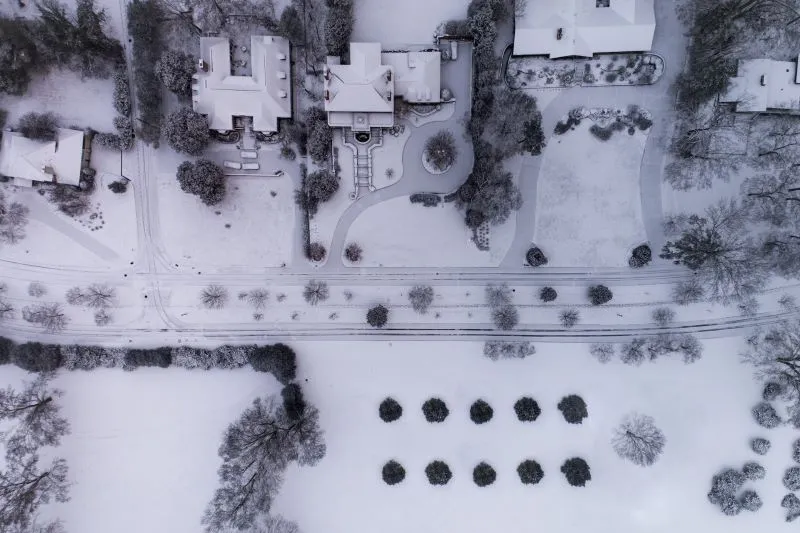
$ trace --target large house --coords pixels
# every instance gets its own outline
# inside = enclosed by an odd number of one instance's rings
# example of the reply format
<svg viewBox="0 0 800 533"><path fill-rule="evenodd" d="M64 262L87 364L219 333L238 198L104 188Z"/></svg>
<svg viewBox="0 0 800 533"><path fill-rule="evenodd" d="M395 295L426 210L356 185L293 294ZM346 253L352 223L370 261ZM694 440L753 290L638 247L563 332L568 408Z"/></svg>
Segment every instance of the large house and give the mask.
<svg viewBox="0 0 800 533"><path fill-rule="evenodd" d="M7 131L2 132L2 145L0 149L0 175L12 178L15 185L31 186L34 181L48 182L78 186L85 160L85 136L83 131L58 128L56 141L40 141L29 139L17 132Z"/></svg>
<svg viewBox="0 0 800 533"><path fill-rule="evenodd" d="M800 113L800 71L798 67L798 61L776 61L768 59L749 59L738 61L737 75L731 79L728 89L720 96L719 101L725 103L734 103L736 112L785 113Z"/></svg>
<svg viewBox="0 0 800 533"><path fill-rule="evenodd" d="M251 117L253 131L269 133L278 132L278 119L291 117L291 105L290 47L288 39L272 36L251 36L250 59L251 76L232 75L230 42L227 38L211 37L201 38L201 53L193 83L193 107L196 112L206 115L211 129L223 132L234 130L234 117Z"/></svg>
<svg viewBox="0 0 800 533"><path fill-rule="evenodd" d="M546 55L552 58L558 58L575 56L590 57L598 53L633 52L649 51L652 47L656 23L655 19L654 0L528 0L524 13L516 17L513 55Z"/></svg>
<svg viewBox="0 0 800 533"><path fill-rule="evenodd" d="M414 51L381 51L380 43L350 43L350 64L341 64L339 57L329 57L324 72L324 104L330 126L351 128L355 131L368 131L373 127L392 127L394 123L395 98L402 98L409 103L439 103L441 99L441 52L437 49Z"/></svg>

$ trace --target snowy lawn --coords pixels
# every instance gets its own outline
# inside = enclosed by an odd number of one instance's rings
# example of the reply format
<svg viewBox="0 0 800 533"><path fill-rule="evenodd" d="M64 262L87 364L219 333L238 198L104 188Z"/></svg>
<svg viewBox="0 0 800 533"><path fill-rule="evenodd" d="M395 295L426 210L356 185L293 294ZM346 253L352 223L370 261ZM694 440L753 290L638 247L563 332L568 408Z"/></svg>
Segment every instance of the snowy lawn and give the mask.
<svg viewBox="0 0 800 533"><path fill-rule="evenodd" d="M90 127L98 131L114 132L112 121L116 114L113 107L113 83L111 79L81 79L80 74L66 70L54 69L44 76L34 76L25 95L21 96L3 95L0 99L0 107L8 111L7 125L14 126L21 115L31 112L54 112L60 119L60 123L65 127L75 126L79 129Z"/></svg>
<svg viewBox="0 0 800 533"><path fill-rule="evenodd" d="M168 261L177 267L196 266L224 267L233 265L240 267L279 267L291 261L295 234L295 209L292 178L287 174L281 177L227 177L227 196L220 205L206 207L197 197L181 191L174 173L158 175L158 192L159 226Z"/></svg>
<svg viewBox="0 0 800 533"><path fill-rule="evenodd" d="M468 0L440 0L433 2L429 0L410 0L403 2L392 0L356 0L354 5L355 21L351 40L355 42L381 42L385 45L406 43L419 44L432 42L436 28L440 23L450 19L465 19Z"/></svg>
<svg viewBox="0 0 800 533"><path fill-rule="evenodd" d="M624 131L615 133L608 141L602 142L589 133L590 120L585 120L576 129L560 136L551 137L545 150L538 178L537 199L533 242L542 249L549 260L549 266L575 267L582 266L610 267L626 266L631 249L647 240L642 215L639 171L645 145L646 135L638 131L633 137Z"/></svg>
<svg viewBox="0 0 800 533"><path fill-rule="evenodd" d="M454 267L459 266L480 267L497 266L505 256L513 239L517 219L513 214L506 223L492 228L490 234L490 252L480 251L472 241L472 231L466 227L462 213L451 203L441 204L437 207L424 207L420 204L412 204L407 196L401 196L370 206L354 222L349 230L346 242L358 242L364 250L364 258L358 266L415 267Z"/></svg>
<svg viewBox="0 0 800 533"><path fill-rule="evenodd" d="M392 185L398 182L403 176L403 159L404 149L408 140L411 135L411 128L406 126L401 134L396 137L389 134L383 135L383 145L372 152L373 156L373 185L378 189L384 188ZM386 172L391 169L391 178Z"/></svg>
<svg viewBox="0 0 800 533"><path fill-rule="evenodd" d="M319 204L317 212L310 220L309 224L311 241L322 243L326 250L330 251L334 233L342 215L353 203L351 196L354 190L354 162L352 150L347 146L343 142L341 129L334 129L333 142L334 148L338 150L338 163L340 167L339 174L340 178L339 187L330 200ZM340 258L334 258L333 261L340 261ZM326 255L325 262L331 258Z"/></svg>
<svg viewBox="0 0 800 533"><path fill-rule="evenodd" d="M795 435L788 429L765 431L754 424L749 410L759 399L759 386L752 380L750 368L737 362L740 339L708 341L704 358L692 366L671 359L633 369L616 362L603 366L589 356L585 345L538 344L538 353L526 360L491 362L481 356L481 345L462 343L363 343L302 345L300 371L310 400L319 406L329 455L314 469L291 468L273 510L297 522L304 533L349 533L355 531L380 531L384 533L451 531L483 533L499 528L509 533L529 533L534 523L538 532L597 531L628 533L690 531L724 531L729 532L776 531L784 525L780 499L786 491L779 480L791 462L790 444ZM746 485L760 492L765 507L757 513L745 512L732 519L707 502L711 476L724 466L738 467L750 460L761 460L767 470L767 479ZM652 416L668 438L664 456L652 467L645 469L619 459L609 445L612 429L626 413L635 410ZM583 395L590 415L580 426L567 424L555 406L563 396L572 393ZM583 488L570 487L559 470L565 459L582 456L591 468L592 480ZM438 458L448 463L454 476L446 487L430 487L423 472L427 463ZM444 399L451 415L440 425L426 423L420 411L421 404L433 395ZM531 395L543 409L539 419L526 425L516 420L512 406L522 395ZM515 471L518 463L528 457L540 462L545 478L536 486L522 486ZM381 466L392 458L406 467L406 481L391 488L381 481ZM468 420L469 405L481 397L494 408L494 419L480 427ZM392 395L404 408L401 420L388 425L378 418L378 404ZM497 483L482 489L472 483L472 468L484 460L497 470ZM762 434L773 439L773 450L762 460L749 450L749 439Z"/></svg>

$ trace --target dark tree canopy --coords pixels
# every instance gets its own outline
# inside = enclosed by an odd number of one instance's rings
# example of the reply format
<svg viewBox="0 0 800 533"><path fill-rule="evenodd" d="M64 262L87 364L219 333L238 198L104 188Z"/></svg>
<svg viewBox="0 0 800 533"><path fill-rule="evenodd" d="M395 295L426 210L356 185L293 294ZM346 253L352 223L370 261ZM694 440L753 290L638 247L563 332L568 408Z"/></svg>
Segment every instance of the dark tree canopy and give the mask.
<svg viewBox="0 0 800 533"><path fill-rule="evenodd" d="M328 8L324 31L326 44L328 55L337 56L342 56L347 50L354 21L353 8L353 0L325 0Z"/></svg>
<svg viewBox="0 0 800 533"><path fill-rule="evenodd" d="M36 46L30 35L29 30L30 23L22 19L15 19L0 17L0 92L16 95L22 95L26 91L32 75L40 66Z"/></svg>
<svg viewBox="0 0 800 533"><path fill-rule="evenodd" d="M580 396L574 395L568 395L560 401L557 407L562 413L566 421L571 424L581 424L584 418L588 417L588 411L585 401Z"/></svg>
<svg viewBox="0 0 800 533"><path fill-rule="evenodd" d="M475 229L484 222L494 225L501 224L506 221L512 212L519 209L522 204L522 196L513 179L511 174L502 170L503 155L489 144L483 141L474 142L475 162L472 172L465 183L458 190L456 196L457 205L466 211L466 220L468 227Z"/></svg>
<svg viewBox="0 0 800 533"><path fill-rule="evenodd" d="M182 191L199 197L203 203L209 206L219 204L224 199L226 190L224 173L222 168L213 162L205 159L201 159L194 162L185 161L178 167L176 176Z"/></svg>
<svg viewBox="0 0 800 533"><path fill-rule="evenodd" d="M430 423L441 423L449 416L449 410L444 401L438 398L431 398L422 405L422 410L426 420Z"/></svg>
<svg viewBox="0 0 800 533"><path fill-rule="evenodd" d="M196 156L202 154L210 140L210 132L207 118L203 115L195 112L191 107L181 107L180 109L170 114L162 126L162 133L170 147L179 153Z"/></svg>
<svg viewBox="0 0 800 533"><path fill-rule="evenodd" d="M446 130L440 130L426 141L424 152L424 156L428 162L436 171L443 172L450 168L454 163L457 155L457 149L455 143L455 139L452 133Z"/></svg>
<svg viewBox="0 0 800 533"><path fill-rule="evenodd" d="M41 113L31 112L21 116L15 129L25 137L33 140L44 141L53 141L57 139L59 126L57 116L50 112Z"/></svg>
<svg viewBox="0 0 800 533"><path fill-rule="evenodd" d="M520 463L517 468L517 472L521 482L524 484L529 484L531 485L539 483L544 476L543 470L538 462L532 459L528 459Z"/></svg>
<svg viewBox="0 0 800 533"><path fill-rule="evenodd" d="M383 328L388 322L389 311L384 305L376 305L368 310L366 317L367 323L371 326L377 328Z"/></svg>
<svg viewBox="0 0 800 533"><path fill-rule="evenodd" d="M587 481L591 480L590 468L586 461L581 458L572 458L565 461L561 468L561 471L565 476L570 485L584 487Z"/></svg>
<svg viewBox="0 0 800 533"><path fill-rule="evenodd" d="M282 343L277 343L273 345L257 346L250 354L250 363L254 370L262 372L271 372L281 384L287 385L296 378L296 355L293 349L287 345Z"/></svg>
<svg viewBox="0 0 800 533"><path fill-rule="evenodd" d="M156 74L167 89L180 96L187 97L191 95L192 77L196 70L195 59L191 56L178 51L168 50L161 55L161 57L154 67Z"/></svg>

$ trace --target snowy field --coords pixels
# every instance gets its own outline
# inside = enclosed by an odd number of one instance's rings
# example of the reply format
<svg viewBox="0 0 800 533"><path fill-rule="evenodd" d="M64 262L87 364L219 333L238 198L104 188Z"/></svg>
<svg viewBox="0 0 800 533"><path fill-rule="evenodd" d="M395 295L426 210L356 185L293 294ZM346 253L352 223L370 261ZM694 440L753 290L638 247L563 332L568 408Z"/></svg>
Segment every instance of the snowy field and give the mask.
<svg viewBox="0 0 800 533"><path fill-rule="evenodd" d="M392 44L412 43L417 44L432 42L436 28L440 23L450 19L462 19L466 17L466 12L469 0L434 1L426 0L409 0L401 2L394 0L356 0L354 5L355 21L351 40L355 42L370 41Z"/></svg>
<svg viewBox="0 0 800 533"><path fill-rule="evenodd" d="M725 531L729 533L776 531L785 526L779 502L785 491L779 479L791 461L791 442L796 436L790 429L764 430L755 426L749 411L761 392L748 367L737 362L741 339L706 341L706 356L691 366L669 359L635 368L616 363L601 365L588 355L586 345L538 344L537 354L525 360L492 362L482 356L479 343L297 343L299 378L310 400L319 407L328 450L326 458L315 468L291 467L272 510L298 522L303 533L324 533L436 531L529 533L533 522L544 533L575 531L614 531L618 533L671 533L677 531ZM84 533L199 532L203 509L216 487L217 451L222 430L256 397L279 390L272 376L246 371L200 371L141 369L134 371L61 372L55 384L66 392L62 403L73 430L57 452L70 463L72 502L48 507L45 511L64 520L67 530ZM721 468L759 459L767 470L766 479L750 484L765 501L761 511L728 518L705 500L711 476ZM633 410L652 415L667 437L665 453L656 465L646 469L621 461L609 446L611 431L623 416ZM560 398L571 393L580 394L587 402L589 415L581 425L567 425L555 407ZM559 469L565 458L581 455L591 467L592 479L584 488L569 487ZM426 424L418 407L434 394L446 401L451 414L442 425ZM447 461L454 477L446 487L430 487L422 471L433 458ZM536 459L544 468L545 478L535 486L522 486L515 474L516 465L525 458ZM514 418L513 403L525 394L538 401L543 413L534 423L524 424ZM390 488L380 480L380 468L390 458L403 463L408 475L402 484ZM487 488L477 488L470 479L473 465L487 460L497 470L497 481ZM387 395L396 398L404 408L403 417L391 425L378 419L377 406ZM494 408L494 419L481 427L468 419L469 404L481 397ZM750 437L770 437L774 447L762 461L749 450ZM0 385L19 381L24 373L6 365L0 370Z"/></svg>
<svg viewBox="0 0 800 533"><path fill-rule="evenodd" d="M631 249L647 240L643 223L639 174L646 136L639 132L632 136L624 132L615 133L610 140L602 142L588 132L591 121L586 120L576 129L561 136L552 136L543 155L538 181L533 242L542 249L549 260L549 266L574 267L607 267L626 266Z"/></svg>
<svg viewBox="0 0 800 533"><path fill-rule="evenodd" d="M288 175L281 177L247 177L227 178L227 194L225 200L217 206L205 206L197 197L181 191L174 173L158 175L158 187L159 227L168 262L181 268L206 266L217 267L279 267L291 261L294 239L295 209L292 178Z"/></svg>
<svg viewBox="0 0 800 533"><path fill-rule="evenodd" d="M53 69L47 74L34 76L24 97L5 95L0 98L0 106L9 112L7 125L13 126L22 115L31 112L54 112L60 119L60 123L65 127L92 128L98 131L114 132L113 121L115 114L113 106L113 83L111 79L81 79L80 74L66 70Z"/></svg>
<svg viewBox="0 0 800 533"><path fill-rule="evenodd" d="M346 242L360 243L364 251L364 257L358 266L380 267L454 267L458 266L477 267L498 266L505 256L513 239L516 221L515 215L511 216L507 222L490 230L490 252L480 251L472 241L472 231L465 226L462 212L456 209L452 203L442 204L438 207L424 207L419 204L412 204L407 196L400 196L369 207L357 218L349 229Z"/></svg>

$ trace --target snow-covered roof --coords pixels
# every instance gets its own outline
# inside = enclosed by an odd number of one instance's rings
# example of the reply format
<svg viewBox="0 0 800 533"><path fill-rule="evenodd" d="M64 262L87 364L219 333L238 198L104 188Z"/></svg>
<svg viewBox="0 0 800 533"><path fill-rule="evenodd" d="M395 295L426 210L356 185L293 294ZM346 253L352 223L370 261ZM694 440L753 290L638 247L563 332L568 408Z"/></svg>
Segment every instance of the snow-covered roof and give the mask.
<svg viewBox="0 0 800 533"><path fill-rule="evenodd" d="M655 27L654 0L528 0L525 12L516 18L514 45L514 55L548 55L552 58L575 56L589 57L596 53L646 51L651 50Z"/></svg>
<svg viewBox="0 0 800 533"><path fill-rule="evenodd" d="M381 51L379 43L350 43L350 64L337 64L329 59L327 66L324 86L325 92L325 110L331 112L393 112L394 84L391 67L381 64Z"/></svg>
<svg viewBox="0 0 800 533"><path fill-rule="evenodd" d="M391 66L394 72L395 94L410 103L439 103L441 98L441 52L437 49L427 51L403 52L383 52L381 57L384 64Z"/></svg>
<svg viewBox="0 0 800 533"><path fill-rule="evenodd" d="M736 112L764 112L770 110L779 110L800 112L800 85L798 81L798 69L797 62L781 61L776 61L768 59L749 59L738 61L737 76L732 78L726 92L720 96L720 101L736 103Z"/></svg>
<svg viewBox="0 0 800 533"><path fill-rule="evenodd" d="M254 130L264 132L278 132L278 118L291 118L291 86L289 41L285 38L272 36L251 36L250 56L251 76L236 76L231 74L231 61L230 42L227 38L213 37L201 37L201 59L205 64L206 70L201 69L194 75L193 92L193 107L196 112L208 115L210 129L221 130L232 130L234 116L252 116Z"/></svg>
<svg viewBox="0 0 800 533"><path fill-rule="evenodd" d="M18 179L23 183L28 180L33 181L54 182L79 186L83 157L84 132L77 130L59 128L56 141L37 141L26 138L19 132L4 131L2 135L2 144L0 148L0 174Z"/></svg>

